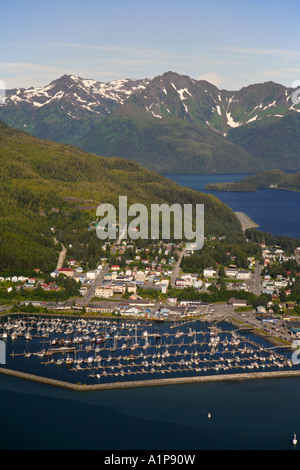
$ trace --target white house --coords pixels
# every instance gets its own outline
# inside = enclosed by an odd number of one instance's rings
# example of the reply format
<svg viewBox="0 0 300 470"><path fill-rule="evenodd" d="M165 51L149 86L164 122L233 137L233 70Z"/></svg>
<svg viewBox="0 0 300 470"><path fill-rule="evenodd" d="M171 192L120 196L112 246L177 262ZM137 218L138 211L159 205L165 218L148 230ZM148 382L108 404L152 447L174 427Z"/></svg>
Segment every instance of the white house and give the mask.
<svg viewBox="0 0 300 470"><path fill-rule="evenodd" d="M167 292L167 285L166 284L162 284L161 286L161 290L163 294L166 294Z"/></svg>
<svg viewBox="0 0 300 470"><path fill-rule="evenodd" d="M216 270L215 270L211 267L207 268L205 268L203 272L204 277L213 277L217 275Z"/></svg>
<svg viewBox="0 0 300 470"><path fill-rule="evenodd" d="M94 271L88 271L86 274L87 279L90 280L95 280L96 278L96 272Z"/></svg>
<svg viewBox="0 0 300 470"><path fill-rule="evenodd" d="M142 271L137 271L135 275L135 278L136 280L145 282L146 278L146 274Z"/></svg>
<svg viewBox="0 0 300 470"><path fill-rule="evenodd" d="M237 277L238 271L238 269L234 268L229 268L225 270L225 275L228 277Z"/></svg>
<svg viewBox="0 0 300 470"><path fill-rule="evenodd" d="M193 281L192 281L188 279L184 279L180 278L181 279L176 279L175 282L175 286L177 287L181 287L183 288L188 287L192 287L193 285Z"/></svg>
<svg viewBox="0 0 300 470"><path fill-rule="evenodd" d="M99 287L95 289L95 295L96 297L105 298L112 298L114 294L113 289L110 287L112 286L99 286Z"/></svg>
<svg viewBox="0 0 300 470"><path fill-rule="evenodd" d="M203 284L202 280L195 280L193 283L193 287L196 289L200 289L201 288Z"/></svg>
<svg viewBox="0 0 300 470"><path fill-rule="evenodd" d="M243 270L239 270L236 275L236 278L239 279L251 279L251 272L249 271Z"/></svg>

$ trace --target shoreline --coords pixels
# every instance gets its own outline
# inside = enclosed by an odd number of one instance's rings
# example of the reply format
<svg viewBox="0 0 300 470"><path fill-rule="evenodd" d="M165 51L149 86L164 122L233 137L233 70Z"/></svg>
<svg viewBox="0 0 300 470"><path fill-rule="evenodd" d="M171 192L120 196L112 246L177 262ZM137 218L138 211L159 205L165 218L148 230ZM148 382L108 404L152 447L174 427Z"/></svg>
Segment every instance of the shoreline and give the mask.
<svg viewBox="0 0 300 470"><path fill-rule="evenodd" d="M0 374L19 378L26 380L66 389L78 392L102 390L121 389L148 387L186 384L205 383L232 381L238 381L279 378L296 377L300 377L300 371L281 371L228 374L211 376L189 377L162 379L153 379L141 381L131 381L92 385L78 384L71 383L34 375L9 369L0 368Z"/></svg>

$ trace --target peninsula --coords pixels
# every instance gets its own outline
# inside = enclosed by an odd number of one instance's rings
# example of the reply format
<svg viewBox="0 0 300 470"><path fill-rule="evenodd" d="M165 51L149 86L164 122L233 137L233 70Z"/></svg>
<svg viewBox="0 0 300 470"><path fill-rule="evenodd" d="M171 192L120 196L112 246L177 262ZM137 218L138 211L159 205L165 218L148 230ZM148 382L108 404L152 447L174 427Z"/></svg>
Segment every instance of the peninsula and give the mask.
<svg viewBox="0 0 300 470"><path fill-rule="evenodd" d="M282 189L296 191L300 191L300 171L293 173L286 173L281 170L276 169L274 170L269 170L263 171L242 179L240 182L231 182L208 184L205 186L205 190L218 191L251 192L255 192L259 189Z"/></svg>

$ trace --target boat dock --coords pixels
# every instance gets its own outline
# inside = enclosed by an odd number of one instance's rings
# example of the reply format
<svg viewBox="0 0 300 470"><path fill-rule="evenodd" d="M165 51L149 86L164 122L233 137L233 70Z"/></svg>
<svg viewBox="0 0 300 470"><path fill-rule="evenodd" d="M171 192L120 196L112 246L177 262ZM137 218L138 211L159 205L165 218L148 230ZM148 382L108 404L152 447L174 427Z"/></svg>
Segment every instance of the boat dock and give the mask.
<svg viewBox="0 0 300 470"><path fill-rule="evenodd" d="M8 367L3 369L13 371L22 377L26 370L26 376L43 376L44 366L48 377L42 380L54 380L58 373L68 383L84 383L88 386L94 384L114 388L116 383L144 384L153 383L186 383L186 381L207 381L219 376L227 380L227 375L238 377L247 373L300 372L283 351L255 341L252 336L247 337L247 329L231 328L228 324L210 324L195 320L176 324L176 331L171 325L118 320L49 318L25 316L0 323L0 335L8 345ZM31 370L38 371L38 374L31 374Z"/></svg>

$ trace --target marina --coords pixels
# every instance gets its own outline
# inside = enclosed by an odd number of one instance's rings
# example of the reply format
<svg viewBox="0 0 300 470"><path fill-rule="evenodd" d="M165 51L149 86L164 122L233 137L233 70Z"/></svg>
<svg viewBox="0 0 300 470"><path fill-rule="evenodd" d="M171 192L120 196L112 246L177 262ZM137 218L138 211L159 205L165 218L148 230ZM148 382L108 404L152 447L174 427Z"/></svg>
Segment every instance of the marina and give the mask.
<svg viewBox="0 0 300 470"><path fill-rule="evenodd" d="M82 318L30 316L19 315L14 317L3 318L0 327L0 339L6 343L6 367L1 370L5 373L5 369L19 373L75 385L94 386L138 386L165 381L178 382L224 379L236 376L240 378L249 374L260 374L284 372L298 373L300 367L292 363L290 351L274 347L263 338L255 336L251 331L240 330L226 321L212 324L198 320L191 322L162 322L111 320L96 318Z"/></svg>

